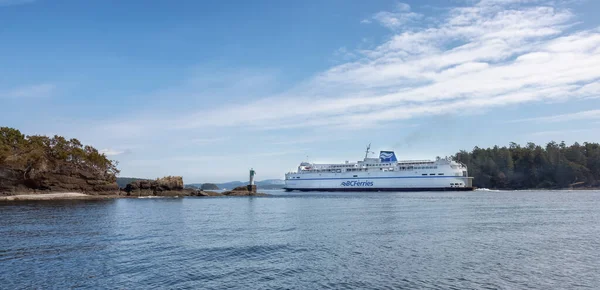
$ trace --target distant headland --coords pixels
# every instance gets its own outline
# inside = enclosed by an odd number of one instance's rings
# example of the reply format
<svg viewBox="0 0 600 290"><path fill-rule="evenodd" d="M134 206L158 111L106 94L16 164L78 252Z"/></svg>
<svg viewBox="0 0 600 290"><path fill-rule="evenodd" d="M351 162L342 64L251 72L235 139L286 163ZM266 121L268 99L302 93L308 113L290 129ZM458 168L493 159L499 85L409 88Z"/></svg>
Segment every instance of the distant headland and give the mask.
<svg viewBox="0 0 600 290"><path fill-rule="evenodd" d="M483 148L475 147L471 152L461 151L452 157L468 166L470 176L474 177L473 185L479 188L502 189L514 190L531 189L591 189L600 187L600 144L587 142L580 144L576 142L569 146L564 143L550 142L544 146L528 143L525 147L515 143L510 143L508 147L495 146L491 148Z"/></svg>
<svg viewBox="0 0 600 290"><path fill-rule="evenodd" d="M221 192L209 192L202 189L184 188L183 178L179 176L169 176L152 180L132 180L122 188L116 183L119 172L116 162L109 159L92 146L84 145L77 139L67 139L61 136L26 136L16 129L5 127L0 127L0 200L39 199L52 199L71 198L75 199L156 196L259 196L265 194L257 193L256 187L239 187L229 191Z"/></svg>

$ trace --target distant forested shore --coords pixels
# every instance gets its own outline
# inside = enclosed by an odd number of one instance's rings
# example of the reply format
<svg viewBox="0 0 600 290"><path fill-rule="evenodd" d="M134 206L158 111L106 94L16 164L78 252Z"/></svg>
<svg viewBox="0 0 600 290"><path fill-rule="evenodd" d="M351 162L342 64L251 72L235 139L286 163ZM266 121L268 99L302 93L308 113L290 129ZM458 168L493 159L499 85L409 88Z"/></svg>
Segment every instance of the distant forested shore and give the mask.
<svg viewBox="0 0 600 290"><path fill-rule="evenodd" d="M473 185L480 188L509 189L552 189L600 187L600 143L575 143L569 146L564 143L550 142L544 146L528 143L523 147L515 143L510 143L508 147L476 148L469 152L462 150L453 157L468 166L469 175L474 177Z"/></svg>

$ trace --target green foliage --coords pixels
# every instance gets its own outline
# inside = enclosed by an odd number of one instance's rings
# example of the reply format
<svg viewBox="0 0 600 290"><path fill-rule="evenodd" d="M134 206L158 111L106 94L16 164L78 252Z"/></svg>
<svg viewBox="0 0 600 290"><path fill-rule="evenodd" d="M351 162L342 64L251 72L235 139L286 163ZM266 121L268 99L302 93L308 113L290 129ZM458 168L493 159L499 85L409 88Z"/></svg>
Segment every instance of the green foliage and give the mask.
<svg viewBox="0 0 600 290"><path fill-rule="evenodd" d="M594 143L578 143L568 146L563 142L559 144L553 141L543 147L530 142L524 147L512 142L508 147L497 147L483 149L476 147L470 152L462 151L456 154L453 158L467 165L470 176L474 177L473 186L485 188L510 189L551 188L567 188L575 185L580 186L595 187L600 186L600 144Z"/></svg>
<svg viewBox="0 0 600 290"><path fill-rule="evenodd" d="M25 136L18 130L6 127L0 127L0 166L23 170L27 173L33 170L42 170L64 166L71 166L78 169L96 174L100 174L109 179L115 179L119 171L117 168L117 163L108 159L105 155L100 153L94 148L90 146L85 146L77 139L66 140L63 136L55 136L51 138L44 136Z"/></svg>
<svg viewBox="0 0 600 290"><path fill-rule="evenodd" d="M218 190L219 188L216 184L212 183L204 183L201 185L201 189L204 190Z"/></svg>

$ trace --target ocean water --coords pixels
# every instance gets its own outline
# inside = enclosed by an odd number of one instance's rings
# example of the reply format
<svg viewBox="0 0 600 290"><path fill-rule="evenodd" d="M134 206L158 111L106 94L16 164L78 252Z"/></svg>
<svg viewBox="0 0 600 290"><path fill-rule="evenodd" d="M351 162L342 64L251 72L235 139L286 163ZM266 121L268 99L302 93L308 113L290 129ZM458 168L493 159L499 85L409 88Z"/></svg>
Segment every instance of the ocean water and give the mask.
<svg viewBox="0 0 600 290"><path fill-rule="evenodd" d="M286 193L275 191L271 197L125 199L99 201L79 201L0 203L0 289L52 289L85 288L142 289L157 288L182 289L585 289L600 289L600 191L437 192L369 193Z"/></svg>

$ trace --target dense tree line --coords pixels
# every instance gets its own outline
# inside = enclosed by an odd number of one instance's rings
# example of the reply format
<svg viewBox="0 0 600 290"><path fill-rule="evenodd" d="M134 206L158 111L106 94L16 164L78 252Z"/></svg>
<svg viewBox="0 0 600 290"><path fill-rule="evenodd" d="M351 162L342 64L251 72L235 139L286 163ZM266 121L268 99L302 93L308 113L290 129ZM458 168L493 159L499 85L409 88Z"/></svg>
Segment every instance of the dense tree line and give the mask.
<svg viewBox="0 0 600 290"><path fill-rule="evenodd" d="M18 130L7 127L0 127L0 166L23 171L25 175L37 171L51 171L61 167L68 166L72 168L99 175L111 179L115 180L119 171L116 166L116 162L110 160L96 149L90 146L84 146L78 139L72 139L68 140L60 136L51 137L34 135L35 136L26 136Z"/></svg>
<svg viewBox="0 0 600 290"><path fill-rule="evenodd" d="M564 143L551 142L543 146L530 143L523 147L515 143L510 143L509 147L497 147L484 149L476 147L470 152L461 151L454 156L455 159L467 165L470 176L474 177L473 185L482 188L512 189L551 188L589 187L600 187L600 144L594 143L578 143L568 146Z"/></svg>

